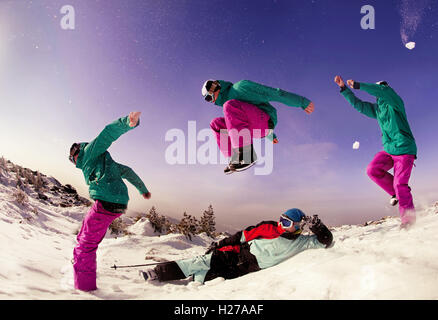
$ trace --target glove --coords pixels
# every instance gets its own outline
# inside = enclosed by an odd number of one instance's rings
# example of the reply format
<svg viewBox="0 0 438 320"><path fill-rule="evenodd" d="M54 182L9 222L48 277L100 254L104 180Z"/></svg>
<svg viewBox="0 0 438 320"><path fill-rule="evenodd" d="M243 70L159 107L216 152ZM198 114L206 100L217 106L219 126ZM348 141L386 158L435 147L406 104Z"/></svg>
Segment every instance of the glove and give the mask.
<svg viewBox="0 0 438 320"><path fill-rule="evenodd" d="M333 236L331 232L321 221L318 216L319 215L314 215L311 217L307 217L307 216L303 218L309 226L309 228L317 237L318 241L326 246L326 248L330 247L333 242Z"/></svg>
<svg viewBox="0 0 438 320"><path fill-rule="evenodd" d="M216 249L219 248L219 243L217 242L212 242L205 253L206 254L208 254L212 252Z"/></svg>
<svg viewBox="0 0 438 320"><path fill-rule="evenodd" d="M353 88L356 89L360 89L360 83L355 81L353 85Z"/></svg>
<svg viewBox="0 0 438 320"><path fill-rule="evenodd" d="M312 216L305 216L303 219L309 227L311 229L321 224L321 220L319 219L318 215L314 215Z"/></svg>

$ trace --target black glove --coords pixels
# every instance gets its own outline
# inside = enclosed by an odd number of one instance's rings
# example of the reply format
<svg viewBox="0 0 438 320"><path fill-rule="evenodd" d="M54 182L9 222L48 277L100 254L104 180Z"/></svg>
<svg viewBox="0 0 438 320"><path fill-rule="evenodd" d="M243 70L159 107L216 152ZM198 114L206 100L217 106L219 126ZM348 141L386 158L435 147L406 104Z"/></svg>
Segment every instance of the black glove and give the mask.
<svg viewBox="0 0 438 320"><path fill-rule="evenodd" d="M309 226L309 229L316 235L319 242L327 246L326 247L326 248L330 247L333 241L333 236L329 229L322 223L318 216L319 215L314 215L311 217L307 217L307 216L304 218L306 222Z"/></svg>
<svg viewBox="0 0 438 320"><path fill-rule="evenodd" d="M356 89L360 89L360 83L356 81L354 81L353 88Z"/></svg>
<svg viewBox="0 0 438 320"><path fill-rule="evenodd" d="M309 227L309 228L311 231L313 227L314 228L320 225L321 224L321 220L319 219L318 215L314 215L312 216L305 216L303 219Z"/></svg>
<svg viewBox="0 0 438 320"><path fill-rule="evenodd" d="M205 253L206 254L208 254L212 252L216 249L219 248L219 243L217 242L212 242Z"/></svg>

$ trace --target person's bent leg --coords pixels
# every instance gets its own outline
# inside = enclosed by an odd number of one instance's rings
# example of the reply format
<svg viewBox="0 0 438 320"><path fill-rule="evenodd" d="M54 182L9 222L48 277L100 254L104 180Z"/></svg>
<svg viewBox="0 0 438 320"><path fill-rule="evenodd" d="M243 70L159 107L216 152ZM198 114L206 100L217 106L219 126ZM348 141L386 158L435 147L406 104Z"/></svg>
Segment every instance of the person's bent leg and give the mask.
<svg viewBox="0 0 438 320"><path fill-rule="evenodd" d="M153 270L156 276L155 279L161 282L168 281L184 279L189 277L193 275L195 280L199 282L203 283L206 275L210 268L211 253L207 255L198 256L191 258L175 261L168 262L157 265Z"/></svg>
<svg viewBox="0 0 438 320"><path fill-rule="evenodd" d="M394 162L394 186L397 197L399 201L399 209L402 225L414 223L416 219L415 206L414 208L413 199L409 185L408 185L412 170L415 158L415 155L401 155L397 156L393 156Z"/></svg>
<svg viewBox="0 0 438 320"><path fill-rule="evenodd" d="M269 115L255 105L237 100L233 99L226 102L223 107L226 125L230 137L232 148L235 149L251 145L253 138L261 138L267 135L269 131Z"/></svg>
<svg viewBox="0 0 438 320"><path fill-rule="evenodd" d="M208 255L195 256L197 257L176 261L176 262L183 273L184 273L185 277L194 276L194 280L203 283L207 274L210 269L211 261L212 254L206 254Z"/></svg>
<svg viewBox="0 0 438 320"><path fill-rule="evenodd" d="M187 278L180 268L176 262L172 261L170 262L165 263L155 266L154 270L157 275L159 281L167 281L183 279Z"/></svg>
<svg viewBox="0 0 438 320"><path fill-rule="evenodd" d="M372 180L384 190L391 196L396 194L394 187L394 177L390 173L386 172L391 169L394 165L393 159L389 154L384 151L380 151L382 152L377 153L373 159L370 163L367 168L367 174L370 178Z"/></svg>

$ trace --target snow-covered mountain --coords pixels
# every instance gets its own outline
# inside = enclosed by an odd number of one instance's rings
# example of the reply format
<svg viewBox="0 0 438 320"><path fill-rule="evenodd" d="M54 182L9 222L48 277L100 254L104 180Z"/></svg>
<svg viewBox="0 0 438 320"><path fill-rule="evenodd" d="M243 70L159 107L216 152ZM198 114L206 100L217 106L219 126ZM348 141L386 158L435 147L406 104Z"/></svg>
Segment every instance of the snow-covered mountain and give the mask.
<svg viewBox="0 0 438 320"><path fill-rule="evenodd" d="M139 264L181 259L203 254L212 240L203 234L195 236L190 241L180 234L160 235L155 233L145 217L128 227L130 235L116 236L108 232L98 251L98 290L91 293L80 292L73 289L72 251L76 243L75 236L89 205L88 200L79 197L71 187L63 186L53 178L42 176L46 186L40 190L40 195L29 186L24 188L24 196L17 193L17 174L11 171L12 164L7 164L8 170L2 169L0 164L0 241L2 245L0 252L0 299L134 299L201 300L220 299L225 300L258 299L438 299L438 213L438 203L418 213L417 224L408 230L400 230L398 217L389 217L362 225L347 225L333 228L335 243L331 249L308 250L274 267L231 280L216 279L201 285L189 280L176 281L169 283L147 283L138 274L138 268L112 269L113 265Z"/></svg>

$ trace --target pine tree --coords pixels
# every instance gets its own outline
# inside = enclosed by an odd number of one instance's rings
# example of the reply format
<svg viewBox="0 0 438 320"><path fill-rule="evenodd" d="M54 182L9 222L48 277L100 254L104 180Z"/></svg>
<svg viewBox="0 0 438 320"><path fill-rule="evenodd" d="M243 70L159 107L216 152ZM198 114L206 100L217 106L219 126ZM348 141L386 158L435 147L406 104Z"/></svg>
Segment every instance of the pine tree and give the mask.
<svg viewBox="0 0 438 320"><path fill-rule="evenodd" d="M34 180L33 175L31 170L27 168L22 168L21 172L20 173L23 179L25 184L27 185L32 184L34 184Z"/></svg>
<svg viewBox="0 0 438 320"><path fill-rule="evenodd" d="M216 231L215 226L215 220L214 213L212 205L209 205L208 210L204 211L200 221L200 224L199 233L204 232L209 236L209 237L214 238L214 232Z"/></svg>
<svg viewBox="0 0 438 320"><path fill-rule="evenodd" d="M111 232L111 234L113 234L117 236L121 234L123 235L127 235L131 234L127 231L127 224L121 219L123 218L117 218L110 224L109 229Z"/></svg>
<svg viewBox="0 0 438 320"><path fill-rule="evenodd" d="M16 202L17 202L21 205L26 205L26 204L28 201L28 197L26 193L22 190L19 188L17 188L17 189L13 194L14 197Z"/></svg>
<svg viewBox="0 0 438 320"><path fill-rule="evenodd" d="M198 220L194 217L184 212L183 217L180 222L176 227L177 227L177 231L185 236L190 240L192 240L192 235L194 235L198 233L199 228L199 224Z"/></svg>
<svg viewBox="0 0 438 320"><path fill-rule="evenodd" d="M36 191L38 191L42 188L44 183L43 182L40 172L37 172L36 179L35 177L34 183L34 187Z"/></svg>
<svg viewBox="0 0 438 320"><path fill-rule="evenodd" d="M0 159L0 169L2 169L6 171L7 168L6 163L6 159L2 156Z"/></svg>
<svg viewBox="0 0 438 320"><path fill-rule="evenodd" d="M23 183L20 176L19 171L17 171L16 174L16 187L20 189L23 188Z"/></svg>
<svg viewBox="0 0 438 320"><path fill-rule="evenodd" d="M157 224L158 219L158 215L154 206L150 209L150 210L148 214L146 214L146 216L149 220L154 229L154 232L159 232L160 227Z"/></svg>
<svg viewBox="0 0 438 320"><path fill-rule="evenodd" d="M3 156L2 158L1 156L0 161L0 174L2 177L5 173L6 175L7 170L6 161Z"/></svg>
<svg viewBox="0 0 438 320"><path fill-rule="evenodd" d="M148 214L146 214L146 218L148 218L150 222L154 229L154 232L163 233L167 230L169 223L165 216L162 216L157 213L155 207L153 206L150 210Z"/></svg>

